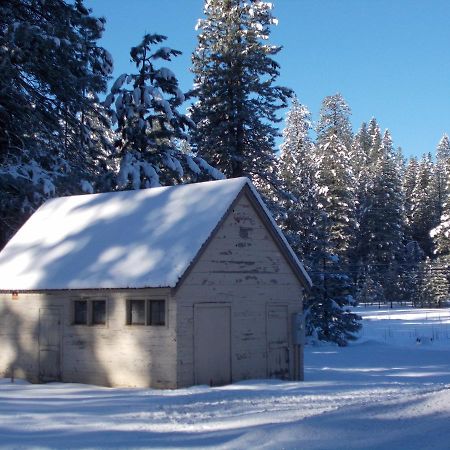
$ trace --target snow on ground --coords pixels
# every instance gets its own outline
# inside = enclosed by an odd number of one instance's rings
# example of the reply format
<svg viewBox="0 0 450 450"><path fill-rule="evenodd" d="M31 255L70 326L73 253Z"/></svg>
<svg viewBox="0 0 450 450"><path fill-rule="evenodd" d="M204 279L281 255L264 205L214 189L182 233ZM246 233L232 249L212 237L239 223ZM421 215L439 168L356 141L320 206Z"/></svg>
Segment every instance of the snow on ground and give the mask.
<svg viewBox="0 0 450 450"><path fill-rule="evenodd" d="M114 389L75 384L52 383L45 385L32 385L22 381L0 380L0 448L193 448L334 449L409 449L450 449L450 310L416 310L405 307L394 309L359 308L364 318L361 340L345 348L326 345L306 348L306 381L300 383L265 380L248 381L218 388L200 386L173 391L142 389Z"/></svg>

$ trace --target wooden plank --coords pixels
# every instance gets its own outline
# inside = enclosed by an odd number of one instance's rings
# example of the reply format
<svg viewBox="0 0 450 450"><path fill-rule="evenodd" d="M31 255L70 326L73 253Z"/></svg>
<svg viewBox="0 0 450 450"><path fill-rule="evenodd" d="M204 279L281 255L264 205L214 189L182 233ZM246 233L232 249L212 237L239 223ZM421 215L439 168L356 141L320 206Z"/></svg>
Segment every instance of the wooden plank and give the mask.
<svg viewBox="0 0 450 450"><path fill-rule="evenodd" d="M250 203L243 197L223 223L216 236L211 242L176 293L178 307L177 320L177 347L178 351L177 380L179 386L192 384L194 367L191 354L195 352L194 342L193 305L202 302L229 302L231 310L231 355L233 380L267 376L267 351L266 308L267 303L283 304L286 309L286 314L301 311L303 290L300 282Z"/></svg>

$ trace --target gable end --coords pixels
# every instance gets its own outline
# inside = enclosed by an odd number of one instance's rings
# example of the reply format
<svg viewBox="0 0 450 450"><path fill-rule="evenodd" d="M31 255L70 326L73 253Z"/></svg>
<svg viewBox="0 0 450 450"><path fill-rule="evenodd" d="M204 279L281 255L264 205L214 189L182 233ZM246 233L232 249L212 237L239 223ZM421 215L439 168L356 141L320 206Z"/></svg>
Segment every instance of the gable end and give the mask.
<svg viewBox="0 0 450 450"><path fill-rule="evenodd" d="M268 213L261 203L261 200L256 197L254 190L250 188L249 184L245 184L241 190L233 201L208 238L204 243L187 269L178 281L177 285L173 288L175 293L189 275L203 254L210 243L217 235L218 231L234 209L236 205L244 195L253 207L258 217L268 231L272 239L278 248L302 286L308 290L311 288L311 282L309 278L287 242L281 235L281 231L277 229L275 224L268 215Z"/></svg>

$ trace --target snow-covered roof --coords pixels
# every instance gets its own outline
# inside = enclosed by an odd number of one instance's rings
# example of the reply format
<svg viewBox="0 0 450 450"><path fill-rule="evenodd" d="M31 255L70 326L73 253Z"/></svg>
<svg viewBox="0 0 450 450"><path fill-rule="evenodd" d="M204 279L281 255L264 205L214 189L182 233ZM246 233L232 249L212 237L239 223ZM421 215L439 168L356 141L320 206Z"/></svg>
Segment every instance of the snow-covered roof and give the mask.
<svg viewBox="0 0 450 450"><path fill-rule="evenodd" d="M265 207L256 191L246 178L232 179L131 191L64 197L50 200L40 207L10 241L0 254L0 290L31 290L165 287L174 287L197 255L244 186L249 185L261 206ZM284 241L309 284L308 276L288 245L280 231L276 228L277 232Z"/></svg>

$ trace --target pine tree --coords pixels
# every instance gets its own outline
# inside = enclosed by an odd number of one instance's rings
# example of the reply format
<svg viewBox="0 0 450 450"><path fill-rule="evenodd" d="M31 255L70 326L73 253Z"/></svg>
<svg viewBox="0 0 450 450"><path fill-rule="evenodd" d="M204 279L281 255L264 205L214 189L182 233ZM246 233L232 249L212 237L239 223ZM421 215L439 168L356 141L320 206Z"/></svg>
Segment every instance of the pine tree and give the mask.
<svg viewBox="0 0 450 450"><path fill-rule="evenodd" d="M315 179L318 190L318 218L316 224L317 246L312 256L311 270L314 288L307 305L307 327L309 332L316 334L321 339L335 342L339 345L346 345L347 341L355 338L355 334L360 327L359 316L351 311L350 307L355 304L352 294L353 283L349 275L348 264L357 227L355 200L355 178L351 166L352 134L349 119L350 110L340 94L325 98L322 106L320 118L317 129L317 143L314 156L316 160L316 172Z"/></svg>
<svg viewBox="0 0 450 450"><path fill-rule="evenodd" d="M313 282L313 289L305 304L306 334L320 340L334 342L341 346L346 346L349 341L357 339L357 333L361 327L360 321L361 317L352 311L351 307L357 305L352 294L353 284L348 274L344 272L338 256L315 253L317 259L312 263L313 268L311 273Z"/></svg>
<svg viewBox="0 0 450 450"><path fill-rule="evenodd" d="M440 220L439 224L434 228L430 231L430 236L433 241L434 245L434 255L442 261L450 260L450 197L447 196L442 208L443 210ZM448 178L446 191L450 193L450 178Z"/></svg>
<svg viewBox="0 0 450 450"><path fill-rule="evenodd" d="M367 276L366 271L359 253L362 240L361 235L363 229L360 225L364 223L364 215L367 210L368 198L368 181L372 173L371 168L371 164L370 153L372 141L367 124L364 121L354 138L352 146L352 168L356 181L355 195L356 199L356 219L359 226L357 232L353 251L351 255L351 262L355 279L357 283L357 299L360 292L366 293L369 286L365 286L364 278Z"/></svg>
<svg viewBox="0 0 450 450"><path fill-rule="evenodd" d="M432 296L433 306L439 308L443 307L447 303L449 299L449 295L450 285L449 280L450 258L447 256L441 256L431 262L431 270L430 285Z"/></svg>
<svg viewBox="0 0 450 450"><path fill-rule="evenodd" d="M274 148L276 138L279 134L276 125L280 120L277 116L277 112L286 106L291 93L289 89L275 85L281 66L272 58L280 51L281 47L269 44L270 28L277 22L272 13L272 4L261 1L241 0L206 0L204 8L205 19L199 20L197 27L199 31L197 47L193 55L193 70L195 77L195 94L199 100L192 106L192 118L197 125L193 133L193 144L198 155L207 159L228 177L249 176L257 186L265 186L268 182L277 185Z"/></svg>
<svg viewBox="0 0 450 450"><path fill-rule="evenodd" d="M425 254L430 257L433 253L433 243L429 232L438 225L439 221L438 212L436 202L437 195L435 191L434 174L434 170L431 155L424 155L419 162L417 170L416 181L411 194L411 207L409 221L409 226L412 239L418 242Z"/></svg>
<svg viewBox="0 0 450 450"><path fill-rule="evenodd" d="M177 79L172 71L166 67L157 68L155 64L159 59L170 61L173 56L177 56L181 52L165 47L153 48L155 44L159 44L165 40L165 36L154 34L146 34L139 45L132 48L130 55L138 70L137 74L122 74L114 83L104 105L112 108L110 113L112 122L117 124L117 137L115 144L120 162L120 169L117 175L117 186L122 189L130 188L135 189L174 184L208 178L223 178L222 174L210 166L202 159L183 152L178 149L176 139L187 139L186 130L193 125L192 120L176 109L184 102L185 96L179 88Z"/></svg>
<svg viewBox="0 0 450 450"><path fill-rule="evenodd" d="M449 195L450 189L450 142L448 136L444 135L439 144L437 150L437 164L436 175L438 188L440 193L439 200L439 206L442 202L440 221L439 225L430 232L430 235L433 240L436 258L435 263L435 271L431 281L436 303L439 308L448 302L450 286L449 274L450 264L450 199Z"/></svg>
<svg viewBox="0 0 450 450"><path fill-rule="evenodd" d="M368 132L370 137L369 164L373 164L377 162L380 156L380 153L382 145L382 137L380 127L375 117L373 117L369 123L369 127Z"/></svg>
<svg viewBox="0 0 450 450"><path fill-rule="evenodd" d="M450 265L449 258L441 256L437 259L433 260L429 258L426 259L422 267L423 273L419 301L420 307L442 307L449 300L449 281L448 276Z"/></svg>
<svg viewBox="0 0 450 450"><path fill-rule="evenodd" d="M352 168L357 181L357 191L358 203L360 203L360 197L364 195L363 193L367 174L369 170L370 160L371 138L367 125L364 121L354 138L352 149Z"/></svg>
<svg viewBox="0 0 450 450"><path fill-rule="evenodd" d="M357 282L356 294L356 298L359 303L372 304L379 304L384 303L385 299L382 285L380 283L373 280L369 271L365 266L361 266Z"/></svg>
<svg viewBox="0 0 450 450"><path fill-rule="evenodd" d="M108 52L97 44L104 30L104 20L93 17L81 0L70 3L59 0L6 0L0 3L0 15L2 22L0 33L0 211L1 228L0 246L11 236L34 209L50 196L79 193L87 186L89 191L92 186L88 182L101 171L102 153L96 150L107 143L102 138L107 121L97 95L105 90L108 77L112 70L112 59ZM91 126L95 120L97 127Z"/></svg>
<svg viewBox="0 0 450 450"><path fill-rule="evenodd" d="M437 196L436 200L437 204L437 214L439 218L442 216L444 203L446 202L448 196L447 181L450 176L450 139L445 133L437 146L436 154L435 177L436 190Z"/></svg>
<svg viewBox="0 0 450 450"><path fill-rule="evenodd" d="M417 182L418 165L418 161L416 157L414 157L409 159L406 165L405 172L403 176L402 183L402 188L404 196L404 205L406 221L406 226L405 233L407 241L412 241L412 232L411 228L413 220L412 216L413 212L413 194L414 188Z"/></svg>
<svg viewBox="0 0 450 450"><path fill-rule="evenodd" d="M359 255L364 266L368 268L371 279L376 283L383 285L386 299L391 301L393 296L398 289L399 264L403 262L404 248L403 242L404 218L404 201L399 170L390 134L387 130L383 137L381 146L378 150L378 159L371 168L371 175L369 179L364 213L361 219L360 228L361 232L360 236Z"/></svg>
<svg viewBox="0 0 450 450"><path fill-rule="evenodd" d="M352 134L349 119L350 112L349 108L340 94L325 98L321 109L320 118L317 129L317 141L315 157L317 163L316 170L316 181L319 193L319 208L327 218L323 221L328 239L326 253L337 255L344 261L348 257L354 243L355 232L357 228L356 215L356 205L355 178L351 166L351 152Z"/></svg>
<svg viewBox="0 0 450 450"><path fill-rule="evenodd" d="M315 234L317 215L317 191L314 179L314 164L312 158L313 145L309 136L311 125L310 113L306 107L300 104L298 100L294 97L291 108L286 115L286 126L283 132L283 142L281 146L281 154L278 165L282 188L289 195L283 196L283 204L285 212L281 225L290 243L303 262L308 263L316 245Z"/></svg>

